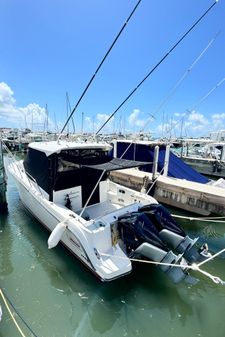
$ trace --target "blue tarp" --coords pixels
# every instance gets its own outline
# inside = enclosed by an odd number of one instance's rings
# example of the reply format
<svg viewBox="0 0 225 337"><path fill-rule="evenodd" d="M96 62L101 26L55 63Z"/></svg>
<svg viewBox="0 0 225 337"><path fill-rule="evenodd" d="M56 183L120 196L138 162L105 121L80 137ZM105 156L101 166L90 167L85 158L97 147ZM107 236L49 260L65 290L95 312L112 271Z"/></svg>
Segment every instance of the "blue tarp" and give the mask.
<svg viewBox="0 0 225 337"><path fill-rule="evenodd" d="M136 160L140 161L149 162L149 165L144 165L141 169L147 172L152 172L153 161L154 155L154 146L152 145L134 144L130 145L130 143L124 142L117 142L117 157L119 158L123 155L122 159ZM191 181L205 184L209 181L206 177L202 175L191 167L185 163L178 157L170 151L169 165L168 170L168 176L181 179L185 179ZM165 145L159 147L158 173L162 170L164 165L165 151ZM127 152L124 154L125 150Z"/></svg>

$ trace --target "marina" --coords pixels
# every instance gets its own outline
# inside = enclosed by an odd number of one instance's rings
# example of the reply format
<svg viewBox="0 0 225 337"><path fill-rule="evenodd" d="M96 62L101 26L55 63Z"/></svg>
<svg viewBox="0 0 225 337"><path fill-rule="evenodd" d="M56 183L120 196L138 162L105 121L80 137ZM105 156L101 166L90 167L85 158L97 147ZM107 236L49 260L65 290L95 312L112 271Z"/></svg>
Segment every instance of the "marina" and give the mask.
<svg viewBox="0 0 225 337"><path fill-rule="evenodd" d="M174 283L185 282L196 282L189 273L193 263L200 263L212 256L204 243L201 247L197 245L198 238L190 238L185 232L172 218L168 211L152 197L119 184L109 179L107 174L111 172L143 165L143 162L133 161L109 157L112 148L108 143L84 142L79 143L64 141L46 142L30 143L27 155L23 161L13 160L8 166L8 171L13 177L17 186L21 200L29 212L51 232L48 241L48 249L54 248L60 241L98 278L103 281L111 281L130 273L132 269L132 262L137 260L141 262L146 260L157 265Z"/></svg>
<svg viewBox="0 0 225 337"><path fill-rule="evenodd" d="M118 2L92 1L56 3L52 1L35 4L21 0L20 5L4 3L0 22L4 51L2 55L2 81L0 85L0 337L165 337L224 337L225 261L225 115L221 88L225 83L222 66L225 54L223 30L225 26L223 15L224 3L218 4L218 0L207 0L205 5L192 0L168 2L163 0L154 3L142 0ZM71 105L68 91L72 94Z"/></svg>

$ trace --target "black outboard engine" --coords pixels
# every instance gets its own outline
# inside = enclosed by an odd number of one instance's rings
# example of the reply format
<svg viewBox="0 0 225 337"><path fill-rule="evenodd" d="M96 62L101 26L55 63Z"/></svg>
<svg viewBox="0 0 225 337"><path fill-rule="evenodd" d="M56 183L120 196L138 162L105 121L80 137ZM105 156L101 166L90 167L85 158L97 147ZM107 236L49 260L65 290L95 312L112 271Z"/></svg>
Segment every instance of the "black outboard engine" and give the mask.
<svg viewBox="0 0 225 337"><path fill-rule="evenodd" d="M158 231L152 222L149 218L145 213L137 212L131 212L133 213L128 213L118 218L117 227L121 238L126 248L126 252L129 257L136 257L140 258L145 257L150 260L167 264L176 264L180 263L182 256L178 256L174 254L171 250L169 250L165 242L161 240L160 236ZM173 282L177 283L185 279L190 278L184 266L183 268L179 267L167 265L160 265L159 268L168 275Z"/></svg>
<svg viewBox="0 0 225 337"><path fill-rule="evenodd" d="M138 212L144 213L150 219L157 229L159 233L159 237L170 246L183 256L189 263L200 262L212 255L208 251L206 243L200 249L196 245L197 240L198 242L198 238L192 239L185 233L183 229L179 226L166 209L166 208L159 204L152 204L141 207Z"/></svg>

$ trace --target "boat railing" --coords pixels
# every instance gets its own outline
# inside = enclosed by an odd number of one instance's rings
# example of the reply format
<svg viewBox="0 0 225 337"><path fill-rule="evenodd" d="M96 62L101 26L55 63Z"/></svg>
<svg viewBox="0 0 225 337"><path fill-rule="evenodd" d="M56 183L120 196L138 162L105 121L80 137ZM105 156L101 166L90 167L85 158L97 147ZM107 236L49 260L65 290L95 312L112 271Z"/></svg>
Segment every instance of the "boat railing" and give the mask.
<svg viewBox="0 0 225 337"><path fill-rule="evenodd" d="M30 174L26 171L25 172L26 174L30 185L31 187L35 187L36 190L38 190L41 196L44 197L43 193L35 178Z"/></svg>
<svg viewBox="0 0 225 337"><path fill-rule="evenodd" d="M21 179L22 177L21 168L19 168L20 163L18 161L13 154L9 149L6 144L3 140L1 140L3 145L4 145L4 149L6 152L8 156L10 163L11 161L12 166L11 166L15 173L19 173ZM19 172L16 172L17 171Z"/></svg>
<svg viewBox="0 0 225 337"><path fill-rule="evenodd" d="M41 196L44 197L43 193L40 188L35 179L35 178L26 171L25 171L23 166L20 161L16 160L16 159L12 152L8 149L7 145L3 142L4 146L4 148L6 151L8 155L10 160L11 160L12 166L11 166L15 173L18 171L19 174L21 179L23 178L22 172L25 172L26 176L31 188L34 187L35 187L36 190L38 190Z"/></svg>

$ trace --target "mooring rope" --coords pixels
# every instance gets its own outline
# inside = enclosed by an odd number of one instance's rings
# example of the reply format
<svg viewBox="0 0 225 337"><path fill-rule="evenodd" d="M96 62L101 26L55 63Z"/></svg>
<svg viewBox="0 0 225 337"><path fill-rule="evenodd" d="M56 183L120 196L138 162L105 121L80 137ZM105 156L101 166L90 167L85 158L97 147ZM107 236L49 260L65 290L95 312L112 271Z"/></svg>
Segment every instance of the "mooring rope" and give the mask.
<svg viewBox="0 0 225 337"><path fill-rule="evenodd" d="M0 294L7 309L17 329L21 335L22 337L26 337L22 331L13 315L12 311L11 311L4 295L1 289L0 290Z"/></svg>
<svg viewBox="0 0 225 337"><path fill-rule="evenodd" d="M170 214L172 215L172 217L180 219L184 219L192 221L198 221L209 222L213 222L211 221L218 223L224 223L225 221L225 216L217 217L188 217L174 214ZM224 220L222 220L223 218Z"/></svg>
<svg viewBox="0 0 225 337"><path fill-rule="evenodd" d="M181 264L173 263L175 264L162 262L147 260L142 260L134 258L129 258L129 260L135 262L151 264L165 266L182 268L183 269L188 269L199 272L211 279L214 283L219 284L225 285L225 281L224 281L218 277L211 274L201 269L200 270L200 266L208 262L225 251L225 247L223 249L208 258L202 262L198 263L199 264L194 263L191 265L185 264ZM122 259L127 259L127 257L103 253L99 253L100 255L108 257L114 257Z"/></svg>
<svg viewBox="0 0 225 337"><path fill-rule="evenodd" d="M214 258L220 255L221 254L225 251L225 248L223 248L223 249L211 256L205 260L199 263L198 266L200 266L208 262Z"/></svg>
<svg viewBox="0 0 225 337"><path fill-rule="evenodd" d="M19 313L16 309L15 307L6 294L3 293L2 289L0 289L0 294L9 313L13 320L13 321L21 335L24 337L26 337L25 336L15 319L12 312L9 307L9 305L10 304L12 308L13 308L15 312L21 320L31 333L34 337L38 337L34 332L32 329L24 319ZM9 304L7 303L9 302Z"/></svg>

